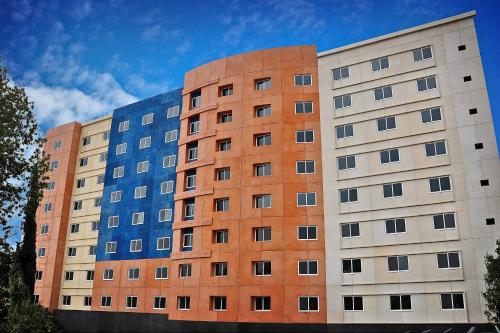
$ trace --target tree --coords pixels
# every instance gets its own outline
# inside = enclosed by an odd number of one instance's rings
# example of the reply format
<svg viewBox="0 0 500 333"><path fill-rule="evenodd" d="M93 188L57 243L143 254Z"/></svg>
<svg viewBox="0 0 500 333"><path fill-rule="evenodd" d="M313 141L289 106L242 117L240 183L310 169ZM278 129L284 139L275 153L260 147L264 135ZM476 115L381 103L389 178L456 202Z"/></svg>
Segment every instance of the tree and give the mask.
<svg viewBox="0 0 500 333"><path fill-rule="evenodd" d="M8 236L4 238L0 238L0 324L6 321L8 310L9 293L8 289L9 279L9 271L11 263L12 254L12 250L11 246L5 240Z"/></svg>
<svg viewBox="0 0 500 333"><path fill-rule="evenodd" d="M485 290L482 294L486 302L486 309L485 314L490 322L496 324L500 323L500 239L496 241L496 250L495 248L496 257L488 253L485 257L486 272L484 276L486 286Z"/></svg>

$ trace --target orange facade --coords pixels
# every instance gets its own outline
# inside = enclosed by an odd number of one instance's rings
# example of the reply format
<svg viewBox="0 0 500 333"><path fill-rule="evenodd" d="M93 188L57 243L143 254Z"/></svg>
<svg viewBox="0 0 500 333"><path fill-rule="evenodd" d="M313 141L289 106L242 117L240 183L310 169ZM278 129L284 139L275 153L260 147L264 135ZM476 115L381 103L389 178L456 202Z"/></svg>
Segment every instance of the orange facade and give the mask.
<svg viewBox="0 0 500 333"><path fill-rule="evenodd" d="M65 246L74 175L80 137L81 124L73 122L49 130L46 136L47 141L44 146L45 153L49 155L52 168L48 173L48 182L54 182L54 188L45 190L44 195L36 216L38 229L36 244L37 251L43 248L45 252L42 256L38 255L36 264L37 270L43 272L43 279L35 281L35 295L38 295L40 304L51 309L57 308L59 301L59 293L63 261L65 253ZM41 227L48 228L49 232L41 232ZM46 204L50 205L51 209L47 212ZM56 161L57 165L52 164Z"/></svg>

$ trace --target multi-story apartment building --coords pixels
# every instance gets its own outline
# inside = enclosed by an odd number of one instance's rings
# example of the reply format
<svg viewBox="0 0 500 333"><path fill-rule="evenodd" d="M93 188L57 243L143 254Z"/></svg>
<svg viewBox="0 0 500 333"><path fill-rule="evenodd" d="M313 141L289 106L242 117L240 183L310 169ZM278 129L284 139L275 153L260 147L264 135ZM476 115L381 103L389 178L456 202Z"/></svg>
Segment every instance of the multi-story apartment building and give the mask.
<svg viewBox="0 0 500 333"><path fill-rule="evenodd" d="M140 312L186 322L290 323L327 324L391 324L483 323L484 255L492 251L499 234L499 161L477 41L472 12L317 54L314 46L297 46L256 51L216 60L185 73L184 87L114 110L113 115L85 124L71 123L48 131L46 150L52 157L51 185L45 193L37 218L40 226L36 300L50 308L112 312Z"/></svg>

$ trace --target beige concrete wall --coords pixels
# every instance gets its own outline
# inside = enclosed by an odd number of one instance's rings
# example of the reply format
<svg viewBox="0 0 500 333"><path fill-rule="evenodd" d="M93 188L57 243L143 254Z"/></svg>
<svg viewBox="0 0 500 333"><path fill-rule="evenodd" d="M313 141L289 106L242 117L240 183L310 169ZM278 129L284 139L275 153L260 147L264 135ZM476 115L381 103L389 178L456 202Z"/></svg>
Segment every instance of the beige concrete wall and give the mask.
<svg viewBox="0 0 500 333"><path fill-rule="evenodd" d="M495 239L500 237L500 167L485 82L473 20L473 12L372 40L320 53L319 64L321 128L324 172L325 228L327 276L328 321L340 323L384 322L485 322L484 305L479 293L483 287L484 254L493 251ZM465 296L465 310L441 310L440 293L463 292ZM456 250L460 255L461 267L456 269L438 269L436 253ZM455 212L456 228L447 230L434 230L432 214ZM389 295L412 294L412 307L411 311L390 311ZM409 272L387 272L388 255L409 255ZM448 192L430 193L429 177L451 175L452 190ZM447 154L436 157L425 157L425 143L437 140L446 140ZM364 311L344 311L342 300L345 295L363 295ZM362 258L362 273L342 274L342 258ZM406 218L406 233L386 234L385 219ZM382 184L402 182L404 196L397 198L383 198ZM436 74L438 89L418 93L416 79ZM420 110L440 106L443 120L422 124ZM340 223L360 222L360 237L341 238ZM380 150L398 147L400 159L398 163L380 164ZM396 129L378 133L376 119L389 115L396 117ZM358 202L340 204L338 189L358 188ZM431 45L433 53L432 59L413 62L412 49ZM356 155L355 169L337 171L337 156ZM375 102L373 88L392 85L393 98ZM354 136L344 139L336 139L335 126L353 124ZM352 107L334 110L333 97L351 94ZM390 68L372 72L371 59L389 57ZM339 81L332 80L332 69L349 66L350 77ZM496 225L486 225L485 218L496 218ZM489 179L489 186L480 187L480 179ZM476 150L473 144L483 142L484 149ZM469 108L477 108L478 114L470 115ZM473 78L469 83L462 80L467 74ZM466 51L458 51L458 45L466 45Z"/></svg>
<svg viewBox="0 0 500 333"><path fill-rule="evenodd" d="M89 254L90 246L97 244L98 231L92 231L92 222L100 220L100 207L94 207L94 199L102 196L104 184L97 184L97 176L105 173L106 161L100 161L100 153L107 153L109 140L104 140L103 133L111 129L111 115L82 124L82 125L75 171L67 232L63 266L62 269L59 308L66 309L90 310L90 307L84 307L84 297L92 295L93 281L87 281L87 271L94 270L96 257ZM68 257L68 247L77 247L77 253L75 257ZM65 280L65 271L73 271L74 278L71 282ZM64 295L71 296L71 305L62 305L62 299ZM73 203L78 200L83 201L81 210L73 210ZM82 157L88 157L88 164L82 168L79 164ZM75 233L71 232L71 224L79 224L79 231ZM85 187L77 188L78 179L85 179ZM83 146L82 142L83 138L90 136L90 144Z"/></svg>

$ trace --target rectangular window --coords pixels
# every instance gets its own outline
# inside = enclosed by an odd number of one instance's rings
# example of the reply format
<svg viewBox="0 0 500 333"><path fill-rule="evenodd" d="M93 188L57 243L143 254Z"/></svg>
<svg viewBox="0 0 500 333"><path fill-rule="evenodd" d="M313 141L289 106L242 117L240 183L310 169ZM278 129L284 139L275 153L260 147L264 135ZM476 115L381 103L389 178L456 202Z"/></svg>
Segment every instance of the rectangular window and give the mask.
<svg viewBox="0 0 500 333"><path fill-rule="evenodd" d="M340 203L358 202L358 195L357 190L356 188L352 188L350 189L343 189L339 190L340 199Z"/></svg>
<svg viewBox="0 0 500 333"><path fill-rule="evenodd" d="M438 214L433 216L433 221L434 229L439 230L450 229L454 229L455 227L455 214L453 213L446 213L444 214Z"/></svg>
<svg viewBox="0 0 500 333"><path fill-rule="evenodd" d="M123 121L119 123L118 133L119 132L123 132L128 130L129 128L129 120L125 120L127 121Z"/></svg>
<svg viewBox="0 0 500 333"><path fill-rule="evenodd" d="M300 131L296 131L296 143L309 143L314 142L314 130L298 130Z"/></svg>
<svg viewBox="0 0 500 333"><path fill-rule="evenodd" d="M271 195L269 194L264 194L262 195L255 195L254 198L254 208L271 208Z"/></svg>
<svg viewBox="0 0 500 333"><path fill-rule="evenodd" d="M112 297L110 296L102 296L101 299L101 307L111 307L112 301Z"/></svg>
<svg viewBox="0 0 500 333"><path fill-rule="evenodd" d="M110 137L110 132L108 129L106 132L105 130L102 134L102 140L104 141L108 141Z"/></svg>
<svg viewBox="0 0 500 333"><path fill-rule="evenodd" d="M411 302L411 296L409 295L391 295L390 298L390 309L393 311L399 311L410 310L412 309Z"/></svg>
<svg viewBox="0 0 500 333"><path fill-rule="evenodd" d="M130 241L130 252L138 252L142 251L142 239L135 239Z"/></svg>
<svg viewBox="0 0 500 333"><path fill-rule="evenodd" d="M432 51L431 46L427 46L425 47L419 48L412 51L413 55L413 59L415 62L424 60L432 58Z"/></svg>
<svg viewBox="0 0 500 333"><path fill-rule="evenodd" d="M127 147L127 143L122 143L117 145L116 146L116 155L118 155L126 153Z"/></svg>
<svg viewBox="0 0 500 333"><path fill-rule="evenodd" d="M118 227L119 221L119 216L109 216L108 219L108 228L114 227Z"/></svg>
<svg viewBox="0 0 500 333"><path fill-rule="evenodd" d="M431 76L425 78L417 79L417 88L419 92L421 91L425 91L437 88L436 76Z"/></svg>
<svg viewBox="0 0 500 333"><path fill-rule="evenodd" d="M58 141L55 141L53 146L55 150L60 149L62 145L62 142L60 140L56 140Z"/></svg>
<svg viewBox="0 0 500 333"><path fill-rule="evenodd" d="M298 263L298 275L318 275L318 261L316 260L299 260Z"/></svg>
<svg viewBox="0 0 500 333"><path fill-rule="evenodd" d="M43 272L41 271L36 271L35 274L35 280L41 280L43 275Z"/></svg>
<svg viewBox="0 0 500 333"><path fill-rule="evenodd" d="M83 205L83 201L81 200L76 200L78 201L74 201L73 206L73 210L81 210Z"/></svg>
<svg viewBox="0 0 500 333"><path fill-rule="evenodd" d="M272 83L271 78L265 78L261 79L255 80L255 89L258 90L262 90L269 89L272 87Z"/></svg>
<svg viewBox="0 0 500 333"><path fill-rule="evenodd" d="M47 185L46 189L49 190L53 190L55 187L55 181L50 181L52 182L48 182Z"/></svg>
<svg viewBox="0 0 500 333"><path fill-rule="evenodd" d="M297 101L299 102L295 102L295 113L298 114L302 114L313 113L313 102L311 101Z"/></svg>
<svg viewBox="0 0 500 333"><path fill-rule="evenodd" d="M110 202L117 202L121 201L121 199L122 191L113 191L115 192L111 192L111 195Z"/></svg>
<svg viewBox="0 0 500 333"><path fill-rule="evenodd" d="M94 207L101 207L102 203L102 197L98 197L94 199Z"/></svg>
<svg viewBox="0 0 500 333"><path fill-rule="evenodd" d="M434 107L436 108L431 108L421 111L421 117L422 123L428 123L432 122L441 121L442 120L441 111L440 107Z"/></svg>
<svg viewBox="0 0 500 333"><path fill-rule="evenodd" d="M228 123L232 122L232 112L230 111L225 111L223 112L219 112L217 115L217 119L218 123Z"/></svg>
<svg viewBox="0 0 500 333"><path fill-rule="evenodd" d="M177 309L180 310L189 310L190 308L190 297L188 296L178 296L177 299Z"/></svg>
<svg viewBox="0 0 500 333"><path fill-rule="evenodd" d="M217 145L218 151L226 151L231 149L231 139L222 139L217 141Z"/></svg>
<svg viewBox="0 0 500 333"><path fill-rule="evenodd" d="M157 238L157 250L169 250L170 248L170 237L161 237Z"/></svg>
<svg viewBox="0 0 500 333"><path fill-rule="evenodd" d="M92 303L92 296L84 296L84 302L83 306L86 307L90 307Z"/></svg>
<svg viewBox="0 0 500 333"><path fill-rule="evenodd" d="M127 296L126 299L126 308L137 308L138 298L137 296Z"/></svg>
<svg viewBox="0 0 500 333"><path fill-rule="evenodd" d="M46 249L45 247L40 247L42 248L38 248L37 255L39 257L45 257Z"/></svg>
<svg viewBox="0 0 500 333"><path fill-rule="evenodd" d="M217 277L227 276L228 274L228 267L227 262L221 262L217 263L212 263L212 274Z"/></svg>
<svg viewBox="0 0 500 333"><path fill-rule="evenodd" d="M95 256L96 254L97 246L95 245L90 245L89 248L89 256Z"/></svg>
<svg viewBox="0 0 500 333"><path fill-rule="evenodd" d="M229 205L230 201L229 198L220 198L214 200L214 207L216 212L221 212L228 211L229 209Z"/></svg>
<svg viewBox="0 0 500 333"><path fill-rule="evenodd" d="M172 209L160 209L159 212L159 216L158 221L160 222L171 221L172 215Z"/></svg>
<svg viewBox="0 0 500 333"><path fill-rule="evenodd" d="M179 277L181 278L190 277L192 273L192 265L190 264L180 264L179 267Z"/></svg>
<svg viewBox="0 0 500 333"><path fill-rule="evenodd" d="M394 116L389 116L391 117L386 117L378 119L377 120L377 130L379 131L383 131L393 129L397 128L396 127L396 121Z"/></svg>
<svg viewBox="0 0 500 333"><path fill-rule="evenodd" d="M85 186L85 178L81 178L83 179L77 179L76 183L76 187L79 189L80 188L84 188Z"/></svg>
<svg viewBox="0 0 500 333"><path fill-rule="evenodd" d="M294 85L297 86L311 86L312 84L312 74L295 74L294 77Z"/></svg>
<svg viewBox="0 0 500 333"><path fill-rule="evenodd" d="M185 199L183 203L184 209L184 220L192 220L194 219L195 211L195 202L194 198L190 198L192 199Z"/></svg>
<svg viewBox="0 0 500 333"><path fill-rule="evenodd" d="M371 61L372 71L377 71L389 68L389 61L388 57L380 57L382 58L375 59Z"/></svg>
<svg viewBox="0 0 500 333"><path fill-rule="evenodd" d="M382 87L379 87L374 89L374 96L377 101L393 97L392 88L392 86L386 86Z"/></svg>
<svg viewBox="0 0 500 333"><path fill-rule="evenodd" d="M39 296L38 294L34 294L33 296L33 300L34 304L39 304Z"/></svg>
<svg viewBox="0 0 500 333"><path fill-rule="evenodd" d="M163 194L169 193L173 192L174 186L174 181L172 180L164 182L163 181L160 185L160 193Z"/></svg>
<svg viewBox="0 0 500 333"><path fill-rule="evenodd" d="M334 107L335 109L339 109L349 107L351 106L351 95L342 95L344 96L340 96L334 97Z"/></svg>
<svg viewBox="0 0 500 333"><path fill-rule="evenodd" d="M57 169L58 165L58 160L53 160L55 161L51 161L50 165L50 169L53 170Z"/></svg>
<svg viewBox="0 0 500 333"><path fill-rule="evenodd" d="M260 106L256 106L255 109L255 117L266 117L271 115L272 113L272 109L271 105L262 105Z"/></svg>
<svg viewBox="0 0 500 333"><path fill-rule="evenodd" d="M390 184L384 184L383 187L383 197L386 198L400 197L403 195L402 184L403 183L392 183Z"/></svg>
<svg viewBox="0 0 500 333"><path fill-rule="evenodd" d="M349 124L345 125L338 126L334 129L336 129L336 138L339 139L351 137L353 136L353 126L352 124Z"/></svg>
<svg viewBox="0 0 500 333"><path fill-rule="evenodd" d="M155 296L154 298L154 302L153 309L166 309L166 297L160 296Z"/></svg>
<svg viewBox="0 0 500 333"><path fill-rule="evenodd" d="M98 175L97 176L96 182L99 186L99 184L104 184L104 180L105 178L104 174L100 174Z"/></svg>
<svg viewBox="0 0 500 333"><path fill-rule="evenodd" d="M197 108L201 106L201 90L196 91L192 92L191 92L190 96L191 102L191 109Z"/></svg>
<svg viewBox="0 0 500 333"><path fill-rule="evenodd" d="M271 311L271 297L269 296L255 296L253 297L252 298L252 305L253 311Z"/></svg>
<svg viewBox="0 0 500 333"><path fill-rule="evenodd" d="M254 138L255 146L262 146L271 145L271 133L267 133L263 134L260 134L254 135Z"/></svg>
<svg viewBox="0 0 500 333"><path fill-rule="evenodd" d="M75 247L69 247L68 250L68 257L75 257L77 253L77 248Z"/></svg>
<svg viewBox="0 0 500 333"><path fill-rule="evenodd" d="M167 110L167 118L170 118L175 117L179 115L180 109L179 105L175 105L177 106L169 107Z"/></svg>
<svg viewBox="0 0 500 333"><path fill-rule="evenodd" d="M464 309L465 307L464 297L463 293L444 293L440 295L441 297L441 306L443 310L445 310Z"/></svg>
<svg viewBox="0 0 500 333"><path fill-rule="evenodd" d="M254 175L258 177L263 176L270 176L272 172L272 168L271 163L263 163L259 164L255 164L254 167Z"/></svg>
<svg viewBox="0 0 500 333"><path fill-rule="evenodd" d="M224 229L220 230L216 230L213 232L214 234L213 238L215 243L217 244L228 243L228 231L227 229Z"/></svg>
<svg viewBox="0 0 500 333"><path fill-rule="evenodd" d="M139 173L143 173L148 171L149 167L149 161L143 161L138 163L137 162L137 167L136 172Z"/></svg>
<svg viewBox="0 0 500 333"><path fill-rule="evenodd" d="M93 270L88 270L86 273L86 280L89 281L93 281L94 279L95 271Z"/></svg>
<svg viewBox="0 0 500 333"><path fill-rule="evenodd" d="M48 234L49 229L49 225L47 224L43 224L45 225L41 225L40 234Z"/></svg>
<svg viewBox="0 0 500 333"><path fill-rule="evenodd" d="M140 269L138 268L129 268L128 271L128 279L131 280L135 280L139 279L140 273Z"/></svg>
<svg viewBox="0 0 500 333"><path fill-rule="evenodd" d="M343 298L344 310L347 311L363 311L364 307L363 306L363 297L361 296L344 296Z"/></svg>
<svg viewBox="0 0 500 333"><path fill-rule="evenodd" d="M167 131L165 134L165 143L171 142L177 140L178 134L178 133L177 129L173 129L175 130Z"/></svg>
<svg viewBox="0 0 500 333"><path fill-rule="evenodd" d="M198 154L198 142L196 141L197 142L192 142L187 145L187 162L192 162L197 160Z"/></svg>
<svg viewBox="0 0 500 333"><path fill-rule="evenodd" d="M312 206L316 206L317 202L317 196L315 192L299 192L296 197L297 207Z"/></svg>
<svg viewBox="0 0 500 333"><path fill-rule="evenodd" d="M311 160L305 160L301 161L296 161L296 173L299 174L314 174L315 172L315 161Z"/></svg>
<svg viewBox="0 0 500 333"><path fill-rule="evenodd" d="M187 191L191 191L196 189L196 169L185 170L185 190Z"/></svg>
<svg viewBox="0 0 500 333"><path fill-rule="evenodd" d="M44 208L44 212L47 213L51 211L52 209L52 203L48 202L46 204L45 202Z"/></svg>
<svg viewBox="0 0 500 333"><path fill-rule="evenodd" d="M190 117L188 121L189 123L189 135L193 135L199 133L199 129L200 123L199 116L192 116L194 117Z"/></svg>
<svg viewBox="0 0 500 333"><path fill-rule="evenodd" d="M337 158L337 162L338 170L343 170L352 169L356 167L356 163L355 156L353 155L349 156L342 156Z"/></svg>
<svg viewBox="0 0 500 333"><path fill-rule="evenodd" d="M132 225L136 225L143 224L144 222L144 212L137 212L132 214Z"/></svg>
<svg viewBox="0 0 500 333"><path fill-rule="evenodd" d="M386 233L389 234L405 233L406 231L406 224L405 219L401 218L396 218L398 219L387 219L385 222L386 229Z"/></svg>
<svg viewBox="0 0 500 333"><path fill-rule="evenodd" d="M425 144L425 148L426 156L428 157L432 157L442 155L446 155L447 153L446 144L444 140L440 141L436 141L428 143Z"/></svg>
<svg viewBox="0 0 500 333"><path fill-rule="evenodd" d="M227 309L227 301L226 296L213 296L212 299L212 307L213 311L226 311Z"/></svg>
<svg viewBox="0 0 500 333"><path fill-rule="evenodd" d="M99 162L105 162L107 159L107 152L103 152L105 153L100 153L99 156Z"/></svg>
<svg viewBox="0 0 500 333"><path fill-rule="evenodd" d="M115 167L113 170L113 178L120 178L124 176L124 166L119 166L121 167Z"/></svg>
<svg viewBox="0 0 500 333"><path fill-rule="evenodd" d="M319 310L319 297L317 296L299 296L298 299L298 308L299 312L318 312Z"/></svg>
<svg viewBox="0 0 500 333"><path fill-rule="evenodd" d="M139 186L141 187L136 187L135 190L134 195L134 199L142 198L146 197L147 193L147 186Z"/></svg>
<svg viewBox="0 0 500 333"><path fill-rule="evenodd" d="M151 136L146 137L142 138L141 137L139 144L139 149L143 149L148 148L151 146Z"/></svg>
<svg viewBox="0 0 500 333"><path fill-rule="evenodd" d="M87 137L83 137L82 140L82 146L90 145L91 141L91 137L89 136L85 136Z"/></svg>
<svg viewBox="0 0 500 333"><path fill-rule="evenodd" d="M380 160L381 164L384 164L398 162L400 161L399 156L399 151L397 148L393 148L393 149L384 150L380 152Z"/></svg>
<svg viewBox="0 0 500 333"><path fill-rule="evenodd" d="M219 96L222 97L229 96L233 95L233 86L232 84L228 84L230 85L223 86L219 88Z"/></svg>
<svg viewBox="0 0 500 333"><path fill-rule="evenodd" d="M167 279L168 277L168 267L164 266L160 266L162 267L156 267L155 270L155 279Z"/></svg>
<svg viewBox="0 0 500 333"><path fill-rule="evenodd" d="M438 192L451 191L451 181L449 176L440 176L442 177L431 178L429 179L429 183L430 191L434 193L434 192Z"/></svg>
<svg viewBox="0 0 500 333"><path fill-rule="evenodd" d="M79 231L79 224L75 223L74 224L70 224L70 233L78 233Z"/></svg>
<svg viewBox="0 0 500 333"><path fill-rule="evenodd" d="M107 242L105 246L105 253L109 254L110 253L116 253L117 242Z"/></svg>
<svg viewBox="0 0 500 333"><path fill-rule="evenodd" d="M70 306L71 304L71 296L69 296L63 295L62 298L62 305L65 306Z"/></svg>
<svg viewBox="0 0 500 333"><path fill-rule="evenodd" d="M148 113L150 114L143 115L141 121L142 126L151 124L152 122L153 124L153 120L154 114L152 113Z"/></svg>
<svg viewBox="0 0 500 333"><path fill-rule="evenodd" d="M258 242L271 241L271 227L259 227L257 228L253 228L254 238L255 241Z"/></svg>
<svg viewBox="0 0 500 333"><path fill-rule="evenodd" d="M271 274L271 262L269 261L255 261L257 262L253 262L253 271L255 276L270 276Z"/></svg>
<svg viewBox="0 0 500 333"><path fill-rule="evenodd" d="M82 167L87 166L88 164L88 157L82 157L84 158L80 158L79 163L80 161L79 166Z"/></svg>
<svg viewBox="0 0 500 333"><path fill-rule="evenodd" d="M438 268L443 269L448 269L459 268L460 266L460 260L459 253L457 252L448 252L444 253L439 253L437 254L437 258Z"/></svg>
<svg viewBox="0 0 500 333"><path fill-rule="evenodd" d="M172 167L176 165L176 155L170 155L163 158L163 168Z"/></svg>
<svg viewBox="0 0 500 333"><path fill-rule="evenodd" d="M113 280L114 272L114 270L110 268L105 268L103 272L103 280Z"/></svg>
<svg viewBox="0 0 500 333"><path fill-rule="evenodd" d="M401 255L403 256L390 256L387 258L388 266L388 271L391 272L408 271L409 269L409 263L408 256Z"/></svg>
<svg viewBox="0 0 500 333"><path fill-rule="evenodd" d="M341 237L344 238L359 237L360 235L360 231L359 224L358 222L354 222L352 223L344 223L340 224L341 232Z"/></svg>
<svg viewBox="0 0 500 333"><path fill-rule="evenodd" d="M343 259L342 262L342 269L343 273L348 274L357 273L361 273L362 271L361 259Z"/></svg>
<svg viewBox="0 0 500 333"><path fill-rule="evenodd" d="M297 239L300 240L317 240L317 226L301 225L303 226L298 226L297 231Z"/></svg>
<svg viewBox="0 0 500 333"><path fill-rule="evenodd" d="M221 169L216 169L216 180L219 181L229 180L231 175L230 168L219 168Z"/></svg>
<svg viewBox="0 0 500 333"><path fill-rule="evenodd" d="M333 78L334 81L336 81L348 78L350 75L349 69L346 65L345 67L337 68L332 70Z"/></svg>

